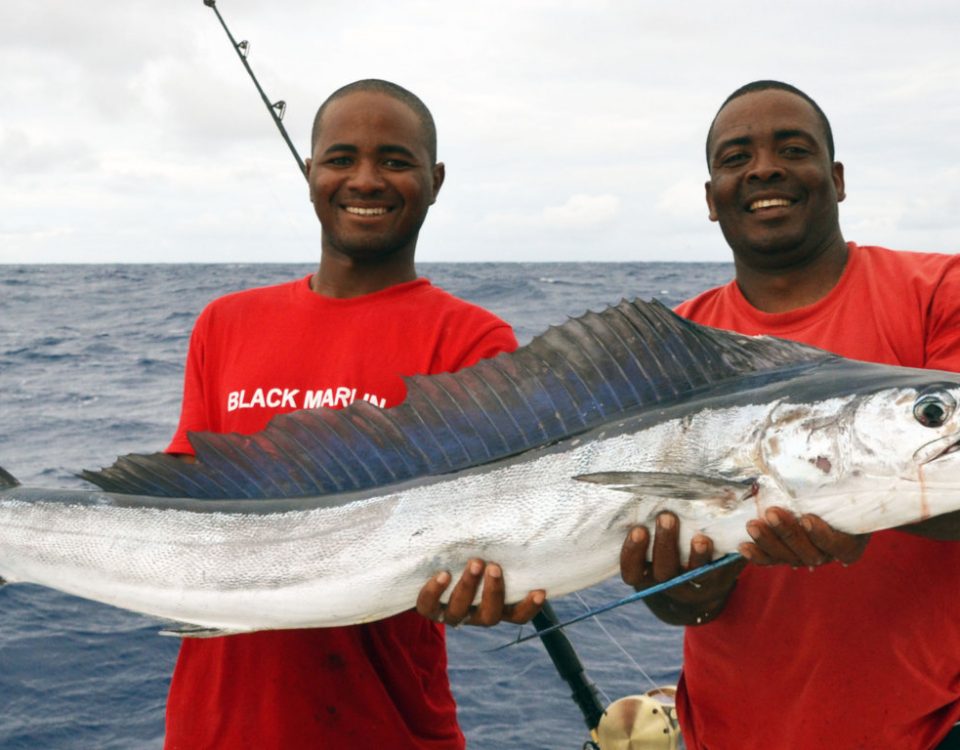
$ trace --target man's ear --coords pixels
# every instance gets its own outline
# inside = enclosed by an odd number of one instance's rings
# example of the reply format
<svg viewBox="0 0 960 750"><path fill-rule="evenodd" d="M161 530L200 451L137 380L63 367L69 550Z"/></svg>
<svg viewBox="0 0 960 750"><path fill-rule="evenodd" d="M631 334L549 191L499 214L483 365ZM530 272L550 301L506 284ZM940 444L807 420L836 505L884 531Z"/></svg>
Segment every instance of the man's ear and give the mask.
<svg viewBox="0 0 960 750"><path fill-rule="evenodd" d="M712 197L712 189L711 182L708 180L705 184L705 196L708 207L708 216L710 220L714 222L718 221L718 217Z"/></svg>
<svg viewBox="0 0 960 750"><path fill-rule="evenodd" d="M431 202L431 206L435 202L445 178L445 165L441 162L437 162L432 169L433 185L433 194Z"/></svg>
<svg viewBox="0 0 960 750"><path fill-rule="evenodd" d="M844 169L842 162L833 162L832 169L832 177L837 194L837 199L839 203L845 199L845 192Z"/></svg>

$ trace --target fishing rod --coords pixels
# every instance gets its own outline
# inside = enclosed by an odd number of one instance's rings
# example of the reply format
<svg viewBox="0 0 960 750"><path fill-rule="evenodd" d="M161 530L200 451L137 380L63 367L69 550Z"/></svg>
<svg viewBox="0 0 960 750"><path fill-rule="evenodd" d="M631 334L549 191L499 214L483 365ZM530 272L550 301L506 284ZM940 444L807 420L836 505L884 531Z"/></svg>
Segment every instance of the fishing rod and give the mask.
<svg viewBox="0 0 960 750"><path fill-rule="evenodd" d="M572 692L571 697L580 710L591 736L594 747L598 747L597 742L597 728L606 708L599 699L597 686L590 680L580 659L569 639L558 627L559 620L548 600L543 602L540 612L531 620L540 635L541 640L560 677L566 681Z"/></svg>
<svg viewBox="0 0 960 750"><path fill-rule="evenodd" d="M233 36L216 6L216 0L203 0L204 4L213 10L242 63L254 84L269 113L285 142L296 160L302 174L306 178L307 174L305 164L293 144L282 122L286 107L285 101L281 100L274 102L270 101L260 84L247 60L250 47L249 43L246 39L238 43Z"/></svg>

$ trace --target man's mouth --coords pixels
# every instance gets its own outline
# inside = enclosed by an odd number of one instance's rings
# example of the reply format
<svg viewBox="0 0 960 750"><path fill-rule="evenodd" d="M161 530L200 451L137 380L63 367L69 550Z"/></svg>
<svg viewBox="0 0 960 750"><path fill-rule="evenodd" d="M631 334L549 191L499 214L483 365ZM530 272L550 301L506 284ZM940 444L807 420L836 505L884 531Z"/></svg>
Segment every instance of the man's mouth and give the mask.
<svg viewBox="0 0 960 750"><path fill-rule="evenodd" d="M379 216L388 213L389 209L385 207L375 207L371 208L351 206L345 206L344 210L348 213L360 216Z"/></svg>
<svg viewBox="0 0 960 750"><path fill-rule="evenodd" d="M748 209L751 212L755 212L780 207L788 207L792 205L793 201L783 198L767 198L755 200L749 204Z"/></svg>

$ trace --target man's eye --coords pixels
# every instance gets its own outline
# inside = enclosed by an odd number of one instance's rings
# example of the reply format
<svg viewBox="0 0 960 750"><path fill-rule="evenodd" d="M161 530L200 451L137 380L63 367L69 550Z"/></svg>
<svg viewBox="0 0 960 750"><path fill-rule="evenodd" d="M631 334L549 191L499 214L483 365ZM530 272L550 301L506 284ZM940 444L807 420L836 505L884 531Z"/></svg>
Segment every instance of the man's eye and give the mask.
<svg viewBox="0 0 960 750"><path fill-rule="evenodd" d="M810 153L808 149L800 146L788 146L783 149L783 153L789 157L795 158L804 156Z"/></svg>
<svg viewBox="0 0 960 750"><path fill-rule="evenodd" d="M743 152L735 152L721 157L720 161L721 165L728 166L736 165L745 161L749 156Z"/></svg>
<svg viewBox="0 0 960 750"><path fill-rule="evenodd" d="M412 166L409 162L401 159L387 159L384 163L388 168L397 169L404 169L408 168Z"/></svg>
<svg viewBox="0 0 960 750"><path fill-rule="evenodd" d="M349 166L352 162L351 158L346 156L340 156L338 157L333 157L327 160L325 163L331 166Z"/></svg>

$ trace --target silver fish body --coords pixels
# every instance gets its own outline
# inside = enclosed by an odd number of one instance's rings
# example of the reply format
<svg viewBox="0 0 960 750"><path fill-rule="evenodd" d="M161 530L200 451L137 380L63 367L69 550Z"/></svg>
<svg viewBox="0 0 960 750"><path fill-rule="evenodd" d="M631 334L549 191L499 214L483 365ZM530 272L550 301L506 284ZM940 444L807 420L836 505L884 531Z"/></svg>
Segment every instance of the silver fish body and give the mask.
<svg viewBox="0 0 960 750"><path fill-rule="evenodd" d="M7 474L0 478L0 578L29 581L146 614L225 632L351 624L380 618L411 608L424 581L438 570L458 571L474 555L503 565L510 601L540 587L555 597L596 583L616 573L620 546L630 525L649 524L666 508L680 516L684 547L696 531L712 537L718 553L733 551L747 538L744 524L772 505L819 515L836 528L858 533L893 527L960 509L960 375L853 362L797 344L714 331L683 321L656 304L625 303L569 322L519 350L458 374L412 378L407 402L389 411L359 403L340 412L307 412L278 418L258 436L193 436L200 461L191 465L163 455L126 457L109 469L87 475L107 491L57 491L20 488Z"/></svg>

